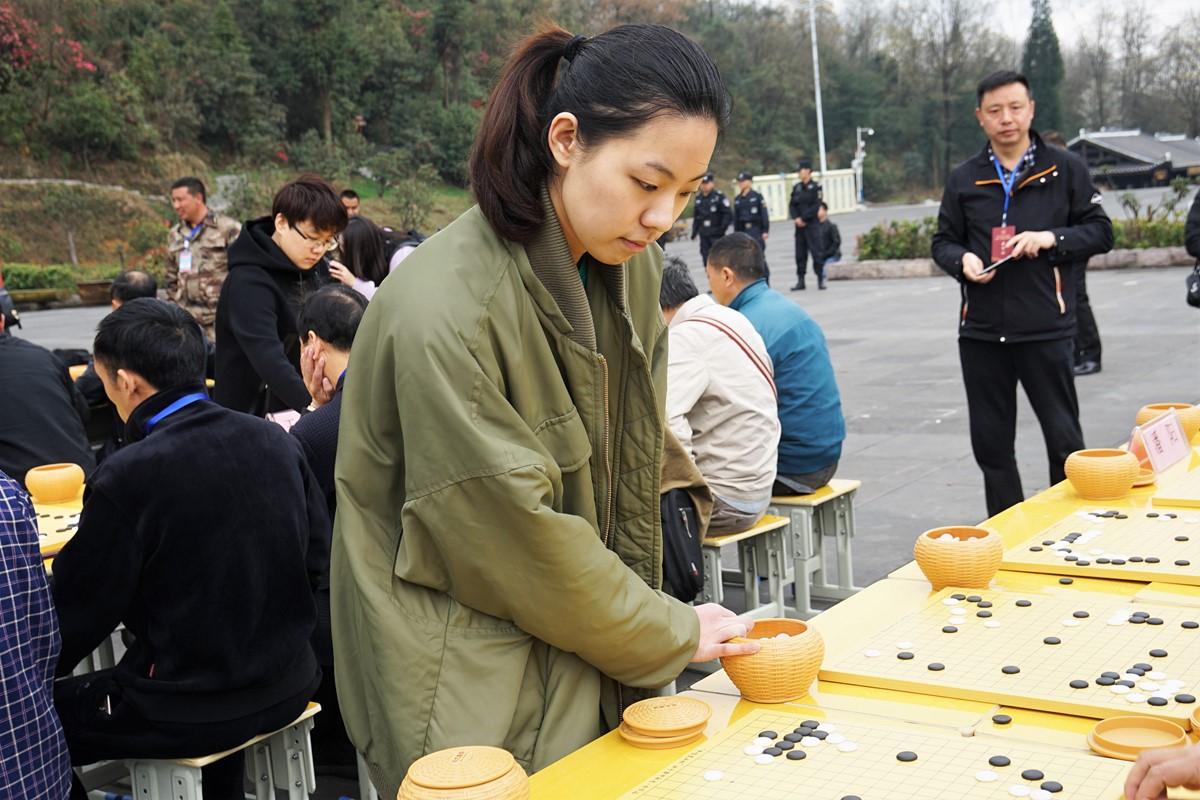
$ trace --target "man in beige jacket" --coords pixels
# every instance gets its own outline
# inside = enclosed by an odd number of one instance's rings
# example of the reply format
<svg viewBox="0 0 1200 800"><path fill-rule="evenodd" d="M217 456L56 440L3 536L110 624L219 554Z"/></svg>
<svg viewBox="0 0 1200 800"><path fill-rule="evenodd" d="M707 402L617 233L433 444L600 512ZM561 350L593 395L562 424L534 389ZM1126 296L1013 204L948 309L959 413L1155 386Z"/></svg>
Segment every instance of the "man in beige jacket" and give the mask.
<svg viewBox="0 0 1200 800"><path fill-rule="evenodd" d="M683 261L673 258L666 260L659 301L669 325L667 413L669 427L690 454L716 497L708 532L715 534L735 532L751 528L767 510L775 477L780 428L772 365L763 340L743 314L716 303L708 294L700 294Z"/></svg>

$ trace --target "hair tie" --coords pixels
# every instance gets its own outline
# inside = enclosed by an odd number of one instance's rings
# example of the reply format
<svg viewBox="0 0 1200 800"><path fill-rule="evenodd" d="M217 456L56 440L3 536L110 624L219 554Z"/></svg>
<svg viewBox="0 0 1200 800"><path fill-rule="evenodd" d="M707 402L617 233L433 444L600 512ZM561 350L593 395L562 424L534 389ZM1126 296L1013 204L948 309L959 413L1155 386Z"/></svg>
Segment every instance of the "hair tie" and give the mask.
<svg viewBox="0 0 1200 800"><path fill-rule="evenodd" d="M565 45L563 50L562 57L570 64L577 55L581 47L589 38L582 35L575 35Z"/></svg>

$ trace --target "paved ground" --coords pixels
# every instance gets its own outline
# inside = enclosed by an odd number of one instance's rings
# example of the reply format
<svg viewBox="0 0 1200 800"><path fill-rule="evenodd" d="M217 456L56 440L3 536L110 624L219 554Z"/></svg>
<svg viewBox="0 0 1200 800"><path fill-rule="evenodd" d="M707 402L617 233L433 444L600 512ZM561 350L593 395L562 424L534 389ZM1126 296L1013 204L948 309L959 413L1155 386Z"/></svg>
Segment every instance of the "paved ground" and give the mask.
<svg viewBox="0 0 1200 800"><path fill-rule="evenodd" d="M950 279L919 278L902 280L833 282L830 290L790 294L825 328L841 389L848 430L839 476L863 480L857 503L856 581L865 586L911 559L912 542L920 532L939 525L978 522L985 516L981 480L970 452L965 404L955 346L958 288ZM1088 284L1104 345L1104 372L1078 381L1085 437L1091 446L1113 445L1128 436L1136 410L1147 401L1200 401L1200 313L1183 303L1184 268L1159 270L1118 270L1093 273ZM86 347L105 309L73 309L27 313L20 335L50 347ZM1048 485L1044 450L1036 420L1022 397L1017 448L1027 495ZM318 798L356 794L352 782L324 780ZM693 245L686 243L668 246L668 254L683 254L693 263L699 287L706 287Z"/></svg>

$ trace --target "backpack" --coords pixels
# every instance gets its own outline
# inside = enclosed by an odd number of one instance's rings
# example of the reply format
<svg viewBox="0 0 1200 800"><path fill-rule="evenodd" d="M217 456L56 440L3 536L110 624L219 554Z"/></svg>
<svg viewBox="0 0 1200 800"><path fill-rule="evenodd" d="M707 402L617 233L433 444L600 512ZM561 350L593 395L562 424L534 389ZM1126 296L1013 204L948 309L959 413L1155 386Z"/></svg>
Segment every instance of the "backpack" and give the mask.
<svg viewBox="0 0 1200 800"><path fill-rule="evenodd" d="M673 489L662 494L660 500L663 543L663 590L684 603L693 602L700 593L704 585L703 570L702 545L696 509L686 489Z"/></svg>

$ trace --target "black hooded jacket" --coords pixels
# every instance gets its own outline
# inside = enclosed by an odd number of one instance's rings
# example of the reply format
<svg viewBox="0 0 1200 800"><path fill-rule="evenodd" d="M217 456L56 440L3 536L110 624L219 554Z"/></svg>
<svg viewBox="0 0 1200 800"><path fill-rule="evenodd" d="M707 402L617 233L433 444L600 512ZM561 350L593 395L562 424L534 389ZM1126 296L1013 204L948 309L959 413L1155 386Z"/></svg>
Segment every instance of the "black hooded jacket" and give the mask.
<svg viewBox="0 0 1200 800"><path fill-rule="evenodd" d="M273 217L264 217L246 222L240 235L228 249L228 273L218 302L215 331L217 340L214 399L228 408L259 415L288 408L302 412L312 400L299 372L300 338L297 328L297 319L303 300L328 281L328 264L324 258L312 269L304 270L293 264L271 238L274 231Z"/></svg>

